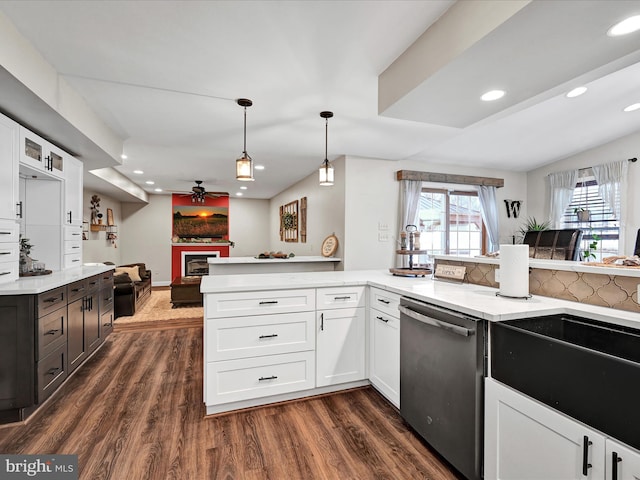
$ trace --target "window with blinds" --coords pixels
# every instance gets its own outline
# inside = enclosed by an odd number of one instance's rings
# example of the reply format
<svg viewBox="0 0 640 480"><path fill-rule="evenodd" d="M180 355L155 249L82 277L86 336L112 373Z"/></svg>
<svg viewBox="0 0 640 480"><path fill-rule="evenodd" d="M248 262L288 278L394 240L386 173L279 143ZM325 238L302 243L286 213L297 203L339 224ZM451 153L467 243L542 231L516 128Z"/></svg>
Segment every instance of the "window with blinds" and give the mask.
<svg viewBox="0 0 640 480"><path fill-rule="evenodd" d="M580 178L574 190L572 200L563 215L563 228L580 228L583 232L581 251L585 249L594 239L598 239L598 247L596 251L596 261L600 261L604 257L618 254L619 240L619 230L620 224L611 208L607 207L598 192L598 186L593 176ZM576 209L583 209L589 212L588 218L579 218ZM615 198L619 206L620 198Z"/></svg>

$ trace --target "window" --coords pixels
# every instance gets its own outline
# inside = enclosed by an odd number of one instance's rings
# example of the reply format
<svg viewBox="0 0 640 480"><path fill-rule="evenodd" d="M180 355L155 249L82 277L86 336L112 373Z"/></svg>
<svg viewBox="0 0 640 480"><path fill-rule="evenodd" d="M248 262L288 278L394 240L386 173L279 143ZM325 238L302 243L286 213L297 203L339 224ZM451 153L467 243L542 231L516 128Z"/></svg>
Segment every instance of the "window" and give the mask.
<svg viewBox="0 0 640 480"><path fill-rule="evenodd" d="M595 252L596 261L600 261L604 257L618 254L620 219L616 219L613 211L607 207L598 192L598 186L593 176L584 176L579 180L574 190L572 200L564 213L562 223L563 228L580 228L583 232L581 252L585 250L593 240L597 240L597 248ZM583 209L590 212L579 217L576 210ZM616 199L618 206L620 201L619 195Z"/></svg>
<svg viewBox="0 0 640 480"><path fill-rule="evenodd" d="M440 254L448 254L466 256L480 255L486 251L486 232L481 216L479 199L476 191L462 191L428 188L423 188L421 195L418 214L419 222L418 228L421 232L420 241L421 249L429 251L429 255Z"/></svg>

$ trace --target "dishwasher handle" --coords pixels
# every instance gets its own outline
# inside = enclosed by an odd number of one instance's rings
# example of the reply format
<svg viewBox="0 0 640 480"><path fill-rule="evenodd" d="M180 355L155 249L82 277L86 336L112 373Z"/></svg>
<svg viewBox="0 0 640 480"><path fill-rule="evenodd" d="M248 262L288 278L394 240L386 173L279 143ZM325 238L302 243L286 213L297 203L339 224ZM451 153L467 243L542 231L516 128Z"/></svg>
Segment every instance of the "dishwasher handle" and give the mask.
<svg viewBox="0 0 640 480"><path fill-rule="evenodd" d="M406 315L411 318L426 324L449 331L456 334L467 337L474 334L476 330L466 328L424 315L401 304L398 308L402 314Z"/></svg>

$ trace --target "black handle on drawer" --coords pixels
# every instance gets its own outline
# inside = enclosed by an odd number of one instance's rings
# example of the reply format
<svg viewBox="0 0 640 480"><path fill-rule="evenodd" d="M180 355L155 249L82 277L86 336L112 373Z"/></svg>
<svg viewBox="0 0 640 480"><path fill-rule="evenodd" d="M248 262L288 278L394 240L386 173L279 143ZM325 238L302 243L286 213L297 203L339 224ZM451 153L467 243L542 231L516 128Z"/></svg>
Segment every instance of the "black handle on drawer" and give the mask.
<svg viewBox="0 0 640 480"><path fill-rule="evenodd" d="M259 339L269 338L273 338L278 337L278 334L272 334L268 335L261 335L260 334Z"/></svg>
<svg viewBox="0 0 640 480"><path fill-rule="evenodd" d="M11 254L11 252L0 252L0 255L7 255Z"/></svg>
<svg viewBox="0 0 640 480"><path fill-rule="evenodd" d="M618 456L617 452L613 451L615 452L612 452L612 480L617 480L618 476L618 463L622 461L622 457Z"/></svg>
<svg viewBox="0 0 640 480"><path fill-rule="evenodd" d="M48 303L53 303L63 300L59 297L49 297L51 298L44 299L43 302Z"/></svg>
<svg viewBox="0 0 640 480"><path fill-rule="evenodd" d="M267 377L261 377L257 380L262 381L277 379L278 377L274 375Z"/></svg>
<svg viewBox="0 0 640 480"><path fill-rule="evenodd" d="M58 367L52 367L54 368L50 368L47 372L47 375L55 375L61 369Z"/></svg>
<svg viewBox="0 0 640 480"><path fill-rule="evenodd" d="M377 301L378 301L385 304L386 305L390 304L390 301L383 299L378 298Z"/></svg>
<svg viewBox="0 0 640 480"><path fill-rule="evenodd" d="M390 320L383 318L385 317L377 316L376 318L386 323L390 322L388 321Z"/></svg>
<svg viewBox="0 0 640 480"><path fill-rule="evenodd" d="M72 292L79 293L77 292L81 292L85 290L85 287L80 287L82 288L76 288L72 289Z"/></svg>
<svg viewBox="0 0 640 480"><path fill-rule="evenodd" d="M78 249L81 247L77 246L73 246L70 248L74 249Z"/></svg>
<svg viewBox="0 0 640 480"><path fill-rule="evenodd" d="M7 231L0 231L0 235L11 235L12 233L13 232Z"/></svg>
<svg viewBox="0 0 640 480"><path fill-rule="evenodd" d="M2 276L11 274L11 271L8 271L4 272L0 272L0 276Z"/></svg>
<svg viewBox="0 0 640 480"><path fill-rule="evenodd" d="M582 472L584 476L588 476L588 469L592 467L592 466L588 461L588 454L589 448L592 444L593 443L589 440L588 436L585 435L583 438L583 459Z"/></svg>
<svg viewBox="0 0 640 480"><path fill-rule="evenodd" d="M279 302L276 300L273 300L269 301L261 301L260 300L259 305L273 304L277 304Z"/></svg>
<svg viewBox="0 0 640 480"><path fill-rule="evenodd" d="M47 335L55 335L58 331L59 333L60 329L53 329L48 331L44 334Z"/></svg>
<svg viewBox="0 0 640 480"><path fill-rule="evenodd" d="M337 296L333 298L335 299L333 300L347 300L351 298L351 296Z"/></svg>

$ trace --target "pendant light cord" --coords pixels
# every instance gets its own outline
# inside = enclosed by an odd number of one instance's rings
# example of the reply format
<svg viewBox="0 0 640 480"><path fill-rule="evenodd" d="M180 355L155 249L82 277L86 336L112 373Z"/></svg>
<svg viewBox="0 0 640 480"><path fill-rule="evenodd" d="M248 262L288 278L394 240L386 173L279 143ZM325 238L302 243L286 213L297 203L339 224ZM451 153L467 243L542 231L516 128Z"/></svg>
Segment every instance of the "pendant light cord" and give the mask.
<svg viewBox="0 0 640 480"><path fill-rule="evenodd" d="M328 163L328 118L325 118L325 164Z"/></svg>
<svg viewBox="0 0 640 480"><path fill-rule="evenodd" d="M246 127L247 109L245 105L244 110L244 148L243 153L245 156L249 156L247 155L246 146Z"/></svg>

